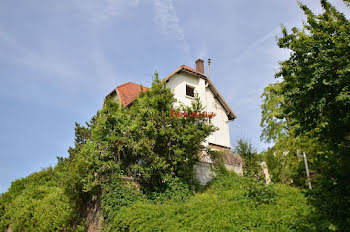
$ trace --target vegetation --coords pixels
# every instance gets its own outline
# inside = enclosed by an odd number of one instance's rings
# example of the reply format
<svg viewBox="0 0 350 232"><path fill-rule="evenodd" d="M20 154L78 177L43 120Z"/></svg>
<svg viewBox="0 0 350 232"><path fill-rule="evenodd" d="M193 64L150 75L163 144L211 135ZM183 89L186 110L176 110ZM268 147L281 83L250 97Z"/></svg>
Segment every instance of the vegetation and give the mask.
<svg viewBox="0 0 350 232"><path fill-rule="evenodd" d="M253 177L257 179L258 180L264 179L261 174L261 167L260 163L262 162L260 155L257 153L256 149L253 145L249 140L244 138L241 138L236 141L236 146L235 144L234 150L236 153L241 155L244 160L243 169L243 175L249 177Z"/></svg>
<svg viewBox="0 0 350 232"><path fill-rule="evenodd" d="M163 201L172 196L172 189L182 190L182 194L178 195L179 200L191 194L191 186L197 184L192 176L192 167L198 159L197 153L203 148L201 144L206 137L216 129L206 122L207 118L189 117L169 117L175 99L171 90L165 87L165 83L160 81L156 73L151 89L140 95L130 108L125 108L112 99L107 99L102 109L84 127L76 123L76 130L75 147L69 149L69 158L59 158L56 166L14 182L9 191L0 197L0 230L4 230L9 225L13 231L32 231L36 228L40 228L44 231L48 231L68 229L69 231L78 230L84 227L83 215L88 204L101 199L104 219L108 223L120 207L126 206L138 198ZM129 176L137 180L140 185L140 192L124 187L120 177ZM175 110L190 112L201 112L202 108L198 96L196 102L190 107L181 106Z"/></svg>
<svg viewBox="0 0 350 232"><path fill-rule="evenodd" d="M272 185L268 186L245 177L240 177L231 173L223 173L219 175L210 188L203 192L198 193L184 201L172 200L159 204L148 201L138 201L128 207L121 208L111 225L113 225L109 231L298 231L315 231L316 229L312 222L310 215L312 208L308 205L307 200L300 190L280 185Z"/></svg>
<svg viewBox="0 0 350 232"><path fill-rule="evenodd" d="M175 100L172 94L156 76L151 89L140 96L129 109L121 107L118 102L107 99L102 109L84 126L76 124L75 146L69 149L69 157L63 158L59 157L57 165L13 182L9 191L0 197L0 229L5 230L9 225L13 231L85 231L87 223L85 214L88 205L100 203L103 220L103 231L148 231L161 230L165 231L184 230L196 231L251 230L287 231L301 229L315 229L309 218L312 208L307 204L307 200L300 190L280 185L269 186L248 177L240 177L225 172L223 168L223 156L221 152L209 151L215 161L217 177L209 188L195 191L196 182L192 175L192 166L197 160L198 151L202 149L201 142L216 129L202 118L186 117L172 118L167 115ZM243 141L237 146L248 161L247 171L253 173L254 163L256 155L251 146ZM180 107L176 110L193 111L201 111L201 106L198 98L191 108ZM122 180L126 175L137 180L135 184Z"/></svg>
<svg viewBox="0 0 350 232"><path fill-rule="evenodd" d="M262 120L261 124L264 129L261 138L267 141L276 141L275 146L267 152L266 157L269 168L272 172L272 179L284 183L289 182L297 186L305 186L302 168L302 159L296 155L298 150L307 152L311 170L313 174L313 180L314 190L310 191L311 201L323 217L331 220L336 229L343 232L350 229L350 188L349 184L350 148L350 89L350 62L349 55L350 21L326 0L320 0L324 11L321 15L315 15L307 6L299 3L307 18L302 29L293 28L289 34L286 28L282 27L283 36L278 39L278 45L291 51L290 58L280 63L280 71L275 74L280 81L267 87L262 95L264 102L262 106ZM348 5L350 1L345 1Z"/></svg>
<svg viewBox="0 0 350 232"><path fill-rule="evenodd" d="M54 169L50 167L39 172L32 174L25 178L13 182L8 192L1 195L0 202L0 228L3 232L9 224L13 231L61 231L70 227L72 220L77 213L74 209L74 205L70 201L68 197L64 193L64 189L59 186L55 174ZM82 228L77 225L74 231L78 231Z"/></svg>
<svg viewBox="0 0 350 232"><path fill-rule="evenodd" d="M156 75L151 89L140 95L129 108L125 108L112 99L106 99L102 108L84 127L76 123L75 134L75 146L70 148L68 158L58 157L57 165L32 174L27 177L14 181L8 191L0 196L0 230L4 231L9 227L14 231L84 231L86 227L86 212L89 204L102 204L103 231L350 231L350 188L349 184L350 148L350 21L325 0L320 1L325 12L316 16L307 6L299 4L307 17L302 29L292 28L291 32L282 26L283 36L278 39L278 45L291 51L290 58L280 63L280 70L276 75L279 81L266 87L263 94L262 117L261 125L263 129L261 139L268 142L274 142L274 146L261 154L257 153L249 141L244 139L238 140L235 149L245 160L243 177L227 172L223 169L223 153L208 150L215 162L216 179L205 189L197 188L192 169L198 158L197 153L204 148L201 144L215 129L205 118L193 117L168 117L175 102L174 95ZM304 163L300 155L304 150L307 154L312 177L313 190L306 190ZM265 161L269 169L273 183L269 185L265 184L260 172L260 161ZM180 106L176 111L199 112L203 110L198 97L191 107ZM123 181L126 176L138 182Z"/></svg>

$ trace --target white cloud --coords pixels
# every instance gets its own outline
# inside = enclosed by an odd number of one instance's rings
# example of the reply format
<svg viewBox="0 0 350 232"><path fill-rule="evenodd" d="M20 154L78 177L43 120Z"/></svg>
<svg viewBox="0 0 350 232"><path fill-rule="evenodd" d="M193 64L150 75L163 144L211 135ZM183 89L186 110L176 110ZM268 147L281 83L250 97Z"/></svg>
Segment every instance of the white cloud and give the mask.
<svg viewBox="0 0 350 232"><path fill-rule="evenodd" d="M208 48L207 44L205 40L203 40L200 45L197 57L200 58L208 57Z"/></svg>
<svg viewBox="0 0 350 232"><path fill-rule="evenodd" d="M53 74L57 74L60 78L69 79L79 76L69 64L62 59L60 59L53 51L55 50L45 51L34 51L27 48L22 44L13 36L9 33L4 31L5 30L0 30L0 46L8 51L0 54L0 59L6 60L6 62L10 62L36 69Z"/></svg>
<svg viewBox="0 0 350 232"><path fill-rule="evenodd" d="M75 0L74 2L76 5L77 14L87 18L91 23L98 24L120 15L127 9L131 7L135 7L139 5L139 0L87 0L81 1Z"/></svg>
<svg viewBox="0 0 350 232"><path fill-rule="evenodd" d="M155 15L154 20L155 24L159 27L160 33L170 39L179 40L185 40L185 37L183 29L180 25L179 20L177 16L176 10L173 4L173 0L153 0L153 3L155 11Z"/></svg>
<svg viewBox="0 0 350 232"><path fill-rule="evenodd" d="M114 86L111 86L111 83L115 84L114 82L117 78L119 76L116 71L114 67L108 60L103 49L102 49L97 46L96 46L92 49L91 54L91 62L92 62L95 69L94 72L95 70L96 79L94 80L99 87L103 89L109 89L107 90L114 88ZM103 79L103 81L100 80Z"/></svg>
<svg viewBox="0 0 350 232"><path fill-rule="evenodd" d="M263 36L259 38L252 43L240 54L233 59L234 62L236 62L244 58L252 52L256 52L254 51L257 47L258 48L261 46L268 40L275 37L277 34L281 32L281 26L277 26L269 32L267 33Z"/></svg>
<svg viewBox="0 0 350 232"><path fill-rule="evenodd" d="M12 52L21 52L23 49L14 37L0 28L0 47L8 47L15 48L15 51Z"/></svg>
<svg viewBox="0 0 350 232"><path fill-rule="evenodd" d="M91 42L88 50L84 51L85 61L81 62L79 58L84 55L72 54L66 51L62 51L57 41L53 41L46 46L35 49L29 49L26 45L9 33L0 29L0 48L3 52L0 55L0 62L2 62L16 65L19 69L39 71L40 75L22 75L20 78L24 79L29 78L36 83L42 82L45 83L52 83L57 86L71 92L82 91L88 87L103 89L109 84L113 82L113 80L116 76L116 72L105 56L104 51L97 42ZM2 91L2 95L7 94Z"/></svg>

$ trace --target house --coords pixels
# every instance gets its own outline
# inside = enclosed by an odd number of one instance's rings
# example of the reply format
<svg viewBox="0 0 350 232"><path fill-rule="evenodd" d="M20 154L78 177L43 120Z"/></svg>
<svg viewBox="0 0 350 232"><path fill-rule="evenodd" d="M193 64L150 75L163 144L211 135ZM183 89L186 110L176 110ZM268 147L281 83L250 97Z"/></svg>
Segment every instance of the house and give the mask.
<svg viewBox="0 0 350 232"><path fill-rule="evenodd" d="M219 130L215 131L207 140L205 145L219 150L230 151L231 148L230 141L229 122L234 120L236 116L229 106L225 101L212 82L204 73L204 61L199 58L196 62L196 69L193 69L187 66L183 65L178 68L164 79L166 86L174 91L175 97L178 101L177 104L184 103L182 104L191 106L191 103L194 99L194 94L197 93L201 100L206 112L215 112L215 117L210 121L213 125L219 128Z"/></svg>
<svg viewBox="0 0 350 232"><path fill-rule="evenodd" d="M139 95L141 92L141 91L145 92L148 88L131 82L128 82L124 84L118 86L109 93L105 98L109 97L113 97L115 100L120 102L124 107L128 107Z"/></svg>
<svg viewBox="0 0 350 232"><path fill-rule="evenodd" d="M163 80L168 88L172 89L177 100L177 105L182 104L190 106L197 92L204 107L206 112L214 112L216 116L211 119L211 123L219 129L209 136L203 145L208 146L213 149L218 150L222 150L229 155L231 147L230 140L229 122L234 120L237 117L209 78L209 74L210 60L208 60L208 72L205 76L204 69L204 62L202 59L198 59L195 63L196 67L195 69L182 65L166 77ZM142 91L146 91L148 88L139 85L131 82L129 82L122 85L118 86L105 97L112 96L117 100L125 107L129 106L139 95ZM207 176L203 182L204 183L211 179L210 166L211 161L210 157L204 155L200 157L201 163L197 168L198 174L200 176ZM226 161L235 160L234 162L228 162L227 165L228 168L237 172L242 173L242 159L236 155L235 157L226 157ZM237 162L240 166L237 168ZM233 156L232 152L229 156Z"/></svg>

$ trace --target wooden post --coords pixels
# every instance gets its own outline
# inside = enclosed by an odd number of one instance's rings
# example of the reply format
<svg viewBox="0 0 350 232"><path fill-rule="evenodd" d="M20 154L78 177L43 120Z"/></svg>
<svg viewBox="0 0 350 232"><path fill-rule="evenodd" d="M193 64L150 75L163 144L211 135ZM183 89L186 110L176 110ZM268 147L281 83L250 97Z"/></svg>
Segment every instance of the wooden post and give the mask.
<svg viewBox="0 0 350 232"><path fill-rule="evenodd" d="M308 166L305 152L303 152L303 155L305 167L307 176L307 178L309 189L312 189L311 183L310 179Z"/></svg>

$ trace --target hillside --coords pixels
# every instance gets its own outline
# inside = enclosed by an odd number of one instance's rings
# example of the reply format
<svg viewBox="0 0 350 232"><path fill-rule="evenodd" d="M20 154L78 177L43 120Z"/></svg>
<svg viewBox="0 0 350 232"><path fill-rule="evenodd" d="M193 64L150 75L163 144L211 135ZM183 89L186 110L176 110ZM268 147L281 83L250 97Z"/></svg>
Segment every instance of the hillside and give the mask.
<svg viewBox="0 0 350 232"><path fill-rule="evenodd" d="M206 189L202 189L194 175L193 168L198 160L198 152L208 149L200 145L215 129L206 119L191 117L180 118L167 116L176 100L173 94L156 76L151 89L140 95L130 108L121 107L119 103L112 99L107 99L102 108L84 127L76 123L75 134L75 146L68 149L69 157L58 157L58 162L54 167L50 167L13 182L8 191L0 196L0 231L100 231L297 231L316 231L324 228L321 220L312 218L312 207L308 205L308 200L300 190L282 185L268 185L246 177L240 177L223 170L223 153L207 150L212 156L217 177ZM178 109L187 112L201 112L202 108L198 97L191 107ZM317 220L317 225L310 223Z"/></svg>
<svg viewBox="0 0 350 232"><path fill-rule="evenodd" d="M312 223L311 215L313 209L307 204L307 199L300 190L282 185L276 184L266 185L236 174L224 172L215 179L208 188L195 192L189 191L185 183L177 179L172 180L164 192L157 194L146 194L136 190L135 186L117 183L109 186L104 193L102 201L102 210L105 220L100 222L102 226L99 231L297 231L316 231L316 227ZM72 223L71 219L76 217L73 205L63 193L63 189L56 186L52 168L31 175L24 179L14 182L9 192L3 195L0 199L1 210L5 208L4 203L9 204L11 210L5 213L0 211L0 225L3 232L6 228L6 224L10 223L12 231L86 231L89 221L84 218L80 218L80 225Z"/></svg>
<svg viewBox="0 0 350 232"><path fill-rule="evenodd" d="M241 177L231 173L226 173L218 176L209 188L193 195L186 199L180 200L177 195L183 192L173 193L175 200L169 200L162 203L146 200L139 200L129 206L122 207L111 221L108 231L297 231L315 231L310 219L312 208L307 204L307 200L301 191L297 189L280 185L273 185L267 186L262 183L258 183L245 177Z"/></svg>

